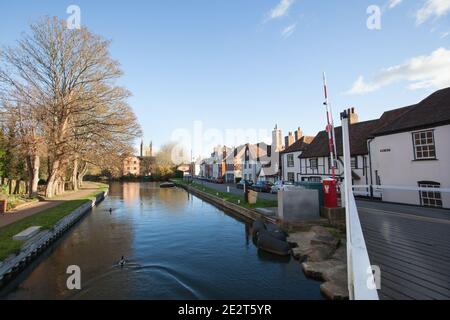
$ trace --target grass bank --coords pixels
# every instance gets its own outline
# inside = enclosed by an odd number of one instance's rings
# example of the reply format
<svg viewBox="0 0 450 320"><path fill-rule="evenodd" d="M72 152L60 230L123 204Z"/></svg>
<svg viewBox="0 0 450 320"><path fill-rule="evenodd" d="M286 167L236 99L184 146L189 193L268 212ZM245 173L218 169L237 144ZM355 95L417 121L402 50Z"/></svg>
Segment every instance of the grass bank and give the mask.
<svg viewBox="0 0 450 320"><path fill-rule="evenodd" d="M278 205L277 200L272 200L258 199L256 204L250 204L246 203L243 195L241 196L229 193L220 192L211 188L203 186L195 182L189 183L180 179L170 179L178 184L187 185L198 190L220 198L226 201L240 206L248 209L277 207Z"/></svg>
<svg viewBox="0 0 450 320"><path fill-rule="evenodd" d="M2 228L0 228L0 261L2 261L10 255L13 254L18 254L23 244L23 241L16 241L12 239L13 236L32 226L40 226L45 230L49 230L53 228L57 222L84 204L95 199L96 195L107 190L109 186L101 184L97 190L88 196L79 199L67 201L55 207L46 210L13 223Z"/></svg>

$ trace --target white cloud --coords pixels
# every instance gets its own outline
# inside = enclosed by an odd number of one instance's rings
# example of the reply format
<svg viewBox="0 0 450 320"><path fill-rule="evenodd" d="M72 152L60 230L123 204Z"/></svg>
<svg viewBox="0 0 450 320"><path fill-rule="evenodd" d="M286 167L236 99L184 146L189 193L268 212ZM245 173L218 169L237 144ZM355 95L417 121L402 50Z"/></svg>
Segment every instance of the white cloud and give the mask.
<svg viewBox="0 0 450 320"><path fill-rule="evenodd" d="M281 33L282 37L286 39L287 38L291 36L294 32L296 28L296 24L293 24L283 29Z"/></svg>
<svg viewBox="0 0 450 320"><path fill-rule="evenodd" d="M429 19L433 17L438 18L443 16L450 12L450 0L427 0L425 4L417 11L416 16L416 23L421 24L425 22Z"/></svg>
<svg viewBox="0 0 450 320"><path fill-rule="evenodd" d="M286 15L291 7L295 1L296 0L281 0L279 4L274 8L270 11L268 19L274 19L282 17Z"/></svg>
<svg viewBox="0 0 450 320"><path fill-rule="evenodd" d="M403 0L389 0L389 9L393 9L394 8L400 4L401 4Z"/></svg>
<svg viewBox="0 0 450 320"><path fill-rule="evenodd" d="M447 38L450 34L450 32L443 32L441 35L441 39Z"/></svg>
<svg viewBox="0 0 450 320"><path fill-rule="evenodd" d="M352 87L347 93L352 95L357 94L363 94L373 92L390 85L401 81L405 81L409 82L408 88L411 90L430 88L438 89L450 86L450 50L443 48L439 48L429 55L425 55L412 58L402 64L383 69L370 81L365 81L364 77L360 76L355 82Z"/></svg>

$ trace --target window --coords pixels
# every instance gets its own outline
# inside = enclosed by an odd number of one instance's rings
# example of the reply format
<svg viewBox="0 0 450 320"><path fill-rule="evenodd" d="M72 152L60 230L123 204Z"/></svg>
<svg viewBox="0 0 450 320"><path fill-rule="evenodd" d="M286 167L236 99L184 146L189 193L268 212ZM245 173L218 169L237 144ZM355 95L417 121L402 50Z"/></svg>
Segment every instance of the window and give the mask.
<svg viewBox="0 0 450 320"><path fill-rule="evenodd" d="M435 207L442 208L443 204L441 194L440 192L430 191L420 191L419 194L420 192L421 205L428 207ZM420 188L429 188L431 189L436 188L436 189L440 188L440 183L435 182L431 182L423 181L418 183Z"/></svg>
<svg viewBox="0 0 450 320"><path fill-rule="evenodd" d="M289 183L290 182L295 182L295 173L291 172L290 171L287 175Z"/></svg>
<svg viewBox="0 0 450 320"><path fill-rule="evenodd" d="M436 159L436 153L434 137L434 131L430 130L429 131L425 131L413 133L413 139L415 158L417 160Z"/></svg>
<svg viewBox="0 0 450 320"><path fill-rule="evenodd" d="M358 162L357 157L352 157L351 160L351 168L354 169L358 169Z"/></svg>
<svg viewBox="0 0 450 320"><path fill-rule="evenodd" d="M315 182L320 183L322 181L320 177L310 177L309 180L309 182Z"/></svg>
<svg viewBox="0 0 450 320"><path fill-rule="evenodd" d="M318 160L317 158L314 158L309 160L310 162L310 168L313 169L318 169Z"/></svg>
<svg viewBox="0 0 450 320"><path fill-rule="evenodd" d="M292 154L288 154L287 157L287 166L290 167L294 167L294 155Z"/></svg>

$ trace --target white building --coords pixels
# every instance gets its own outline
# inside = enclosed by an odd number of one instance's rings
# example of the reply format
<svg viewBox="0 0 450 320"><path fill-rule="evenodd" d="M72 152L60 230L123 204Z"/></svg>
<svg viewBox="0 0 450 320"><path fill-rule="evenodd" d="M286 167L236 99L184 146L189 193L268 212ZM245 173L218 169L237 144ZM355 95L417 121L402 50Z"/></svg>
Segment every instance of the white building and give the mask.
<svg viewBox="0 0 450 320"><path fill-rule="evenodd" d="M352 179L354 185L368 185L370 173L367 140L378 126L379 120L375 120L363 122L358 122L358 117L353 108L349 110L350 118L350 147L352 171ZM322 130L314 139L300 156L300 167L297 181L304 181L319 182L332 177L332 164L330 160L329 142L328 133ZM338 180L343 181L343 159L342 136L342 127L336 127L335 131L337 155L338 155L337 167L335 169L335 175ZM368 190L357 189L355 193L361 192L367 195Z"/></svg>
<svg viewBox="0 0 450 320"><path fill-rule="evenodd" d="M267 151L265 156L259 159L259 161L261 164L261 169L259 175L258 174L259 179L258 180L274 182L280 179L281 173L280 152L284 151L284 147L282 139L282 132L276 125L272 133L272 144L269 146L267 146Z"/></svg>
<svg viewBox="0 0 450 320"><path fill-rule="evenodd" d="M286 138L286 149L280 153L282 170L282 180L284 181L297 182L301 181L300 172L300 156L302 152L306 150L309 144L313 141L314 137L307 137L303 136L300 127L295 133L295 135L289 134Z"/></svg>
<svg viewBox="0 0 450 320"><path fill-rule="evenodd" d="M446 192L420 191L414 188L435 188L450 189L450 87L436 92L418 104L384 113L380 119L381 125L373 134L373 138L368 141L370 152L372 170L370 182L373 185L382 185L381 196L383 201L405 203L425 206L450 208L450 193ZM409 190L400 190L396 187L404 188Z"/></svg>

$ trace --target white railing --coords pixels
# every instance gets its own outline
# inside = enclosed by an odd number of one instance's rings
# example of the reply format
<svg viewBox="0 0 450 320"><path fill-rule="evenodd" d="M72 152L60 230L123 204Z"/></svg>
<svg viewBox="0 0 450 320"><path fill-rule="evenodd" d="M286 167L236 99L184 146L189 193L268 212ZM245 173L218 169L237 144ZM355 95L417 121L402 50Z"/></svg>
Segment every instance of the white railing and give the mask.
<svg viewBox="0 0 450 320"><path fill-rule="evenodd" d="M360 189L370 189L371 186L375 192L382 192L382 190L390 190L411 191L415 191L419 192L420 191L429 192L450 193L450 188L419 187L405 186L398 186L376 185L354 185L352 186L355 192L362 193L355 190Z"/></svg>
<svg viewBox="0 0 450 320"><path fill-rule="evenodd" d="M352 185L350 148L349 131L349 115L345 112L341 115L343 138L344 170L344 198L346 210L347 257L348 283L349 296L351 300L379 300L375 279L366 246L365 241L360 222Z"/></svg>

